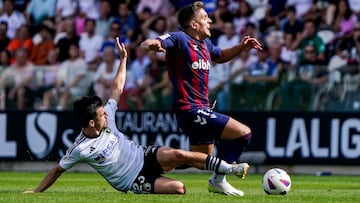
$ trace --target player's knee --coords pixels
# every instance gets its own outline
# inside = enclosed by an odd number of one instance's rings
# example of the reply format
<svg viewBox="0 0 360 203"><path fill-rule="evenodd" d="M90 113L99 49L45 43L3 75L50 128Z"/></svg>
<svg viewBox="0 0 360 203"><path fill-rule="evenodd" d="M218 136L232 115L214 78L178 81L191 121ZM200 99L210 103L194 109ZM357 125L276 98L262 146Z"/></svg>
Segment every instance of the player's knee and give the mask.
<svg viewBox="0 0 360 203"><path fill-rule="evenodd" d="M243 138L249 140L251 140L252 136L251 130L250 132L243 135Z"/></svg>
<svg viewBox="0 0 360 203"><path fill-rule="evenodd" d="M250 127L246 126L241 127L243 128L242 130L243 134L242 132L243 135L251 134L251 130Z"/></svg>
<svg viewBox="0 0 360 203"><path fill-rule="evenodd" d="M175 194L179 194L184 195L186 193L186 189L184 184L182 182L178 181L176 182L175 183L175 188L174 186L175 190Z"/></svg>

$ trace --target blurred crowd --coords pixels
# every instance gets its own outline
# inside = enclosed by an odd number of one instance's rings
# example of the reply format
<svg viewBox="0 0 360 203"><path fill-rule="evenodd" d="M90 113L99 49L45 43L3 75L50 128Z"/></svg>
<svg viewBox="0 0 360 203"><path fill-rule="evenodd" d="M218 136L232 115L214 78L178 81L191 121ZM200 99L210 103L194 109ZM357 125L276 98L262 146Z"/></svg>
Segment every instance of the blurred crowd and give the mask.
<svg viewBox="0 0 360 203"><path fill-rule="evenodd" d="M117 71L119 62L115 41L116 35L125 44L130 54L125 89L119 104L120 110L169 110L172 99L172 87L168 77L163 53L145 53L138 45L147 38L154 38L168 32L180 30L177 21L177 11L183 6L194 1L183 0L2 0L0 4L0 110L9 109L63 110L71 109L72 101L79 96L95 94L105 99L109 96L111 82ZM259 38L263 46L263 51L252 50L242 53L232 61L222 64L213 64L210 73L209 83L210 99L217 104L213 107L220 111L243 110L327 110L348 99L352 95L359 93L360 31L360 0L203 0L207 11L213 22L211 39L215 45L225 48L235 45L246 35ZM354 107L360 108L360 97L351 101Z"/></svg>

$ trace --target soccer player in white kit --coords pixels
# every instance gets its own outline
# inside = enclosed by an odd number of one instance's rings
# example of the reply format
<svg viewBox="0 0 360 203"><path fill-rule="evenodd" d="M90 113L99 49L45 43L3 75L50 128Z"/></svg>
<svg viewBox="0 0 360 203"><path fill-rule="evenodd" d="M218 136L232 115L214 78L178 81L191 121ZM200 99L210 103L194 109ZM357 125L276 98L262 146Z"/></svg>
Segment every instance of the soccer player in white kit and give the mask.
<svg viewBox="0 0 360 203"><path fill-rule="evenodd" d="M123 90L125 82L127 53L124 44L120 43L118 38L116 38L117 45L121 61L119 68L112 85L110 98L104 107L101 98L96 96L82 97L75 101L74 106L74 112L77 119L82 126L82 130L71 147L67 151L58 164L53 167L43 179L35 190L27 191L23 193L34 193L43 192L51 186L63 172L80 162L84 162L90 165L106 179L112 187L119 191L126 192L130 190L136 193L179 194L185 194L186 190L184 184L180 181L163 176L162 174L168 172L181 165L189 165L204 170L214 171L224 173L231 173L243 179L247 172L248 164L244 163L236 164L230 164L218 158L199 152L192 152L160 146L152 146L144 147L137 144L130 140L122 133L117 129L115 121L115 114L117 110L117 103Z"/></svg>

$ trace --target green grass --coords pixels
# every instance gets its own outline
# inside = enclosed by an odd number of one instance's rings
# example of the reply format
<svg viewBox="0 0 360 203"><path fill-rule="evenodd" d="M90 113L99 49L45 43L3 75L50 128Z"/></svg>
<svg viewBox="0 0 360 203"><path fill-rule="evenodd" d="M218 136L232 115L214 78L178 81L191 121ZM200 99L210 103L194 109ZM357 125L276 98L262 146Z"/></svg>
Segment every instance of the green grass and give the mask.
<svg viewBox="0 0 360 203"><path fill-rule="evenodd" d="M246 202L259 203L264 202L268 203L275 202L314 202L318 203L327 202L360 202L360 177L356 176L324 176L320 177L308 175L292 175L292 187L290 193L284 196L278 196L266 195L263 191L261 185L261 175L249 174L243 181L233 176L228 177L229 182L238 188L242 189L245 193L245 197L233 197L210 193L207 190L207 180L210 174L189 174L175 173L169 174L166 176L182 180L185 184L187 188L187 195L136 195L131 193L125 194L119 192L110 187L106 181L101 176L96 173L64 173L53 186L43 193L35 194L22 194L23 191L35 188L46 173L24 172L0 172L0 202L8 203L13 202L32 202L36 203L67 202L101 203L106 202L136 202L138 203L159 202L210 203L212 202L217 203Z"/></svg>

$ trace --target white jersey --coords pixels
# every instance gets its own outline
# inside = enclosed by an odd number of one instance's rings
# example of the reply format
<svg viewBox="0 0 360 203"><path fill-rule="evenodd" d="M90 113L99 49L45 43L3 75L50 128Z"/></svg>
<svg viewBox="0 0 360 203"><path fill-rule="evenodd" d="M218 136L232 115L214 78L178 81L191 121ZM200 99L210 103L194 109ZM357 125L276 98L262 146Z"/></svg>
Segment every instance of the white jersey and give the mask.
<svg viewBox="0 0 360 203"><path fill-rule="evenodd" d="M122 133L117 129L115 121L115 115L117 108L117 102L111 98L104 107L107 114L108 129L102 130L99 137L95 138L87 138L82 131L76 139L73 145L68 149L66 154L60 161L60 166L64 169L68 169L78 162L86 162L95 169L116 189L125 192L130 189L131 185L143 167L144 161L144 151L142 146L138 145L131 141Z"/></svg>

